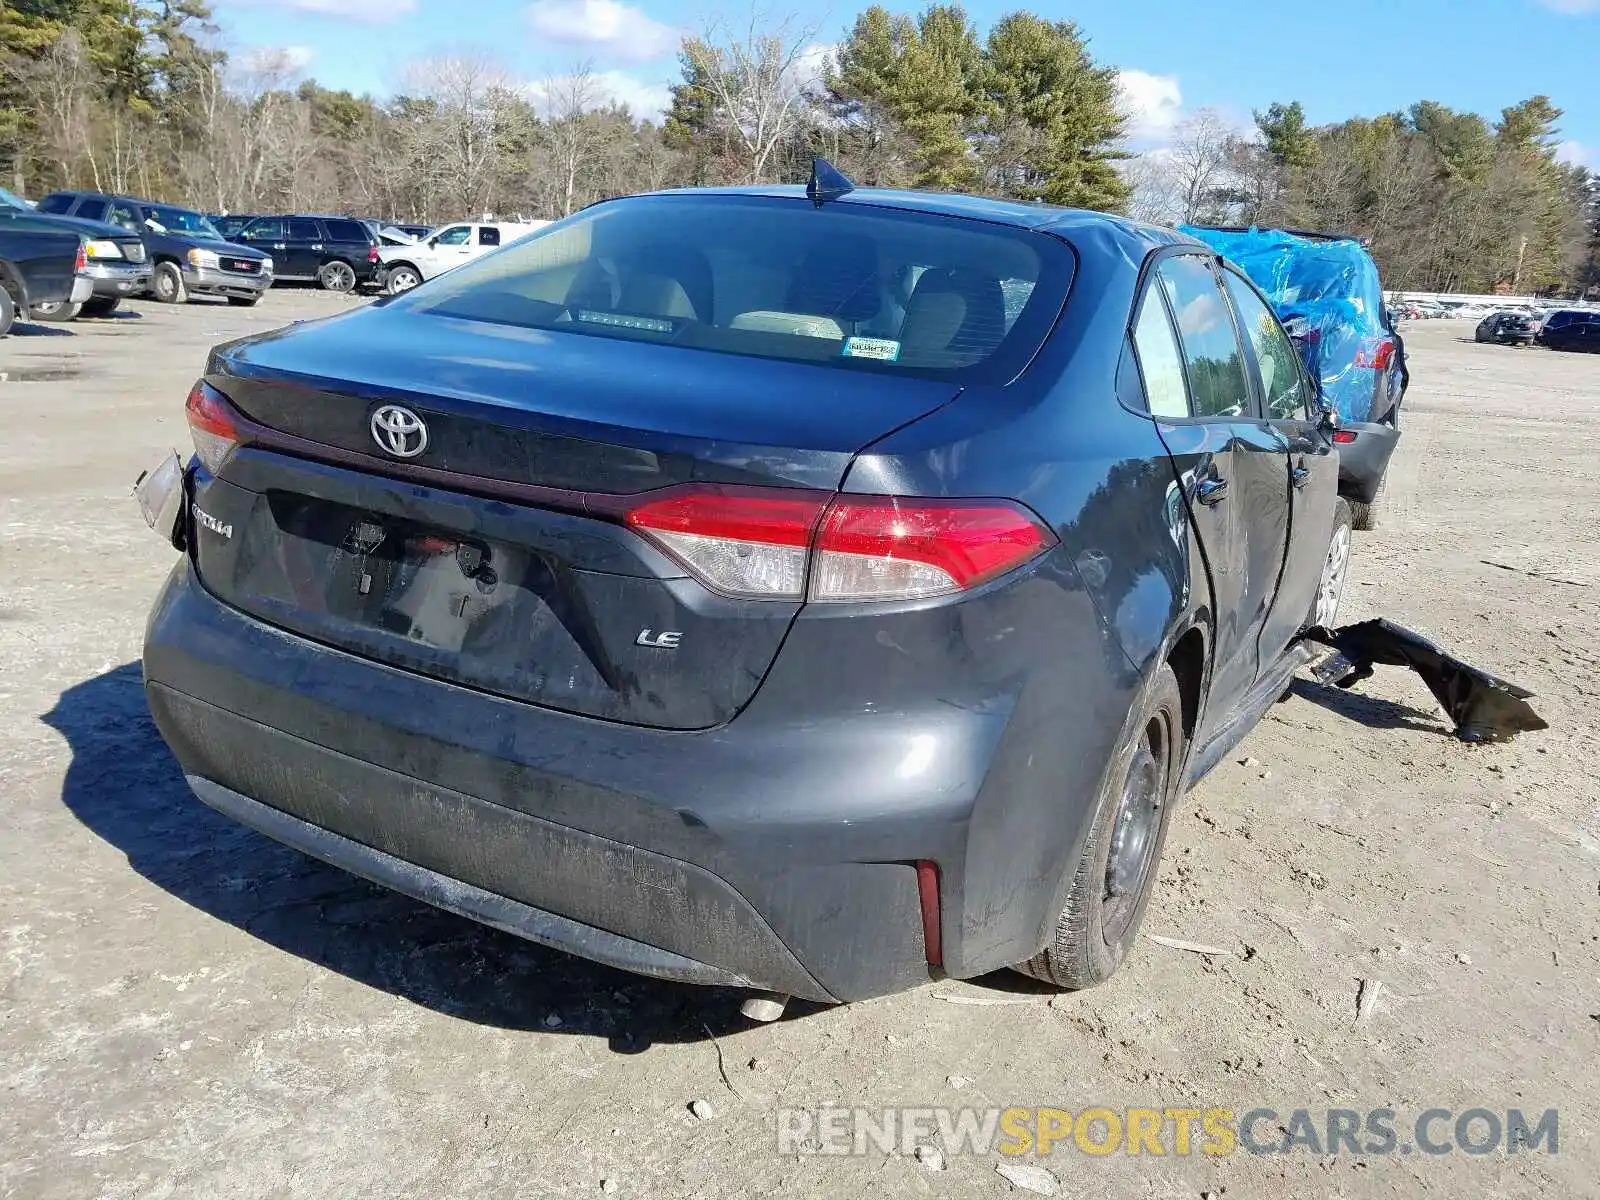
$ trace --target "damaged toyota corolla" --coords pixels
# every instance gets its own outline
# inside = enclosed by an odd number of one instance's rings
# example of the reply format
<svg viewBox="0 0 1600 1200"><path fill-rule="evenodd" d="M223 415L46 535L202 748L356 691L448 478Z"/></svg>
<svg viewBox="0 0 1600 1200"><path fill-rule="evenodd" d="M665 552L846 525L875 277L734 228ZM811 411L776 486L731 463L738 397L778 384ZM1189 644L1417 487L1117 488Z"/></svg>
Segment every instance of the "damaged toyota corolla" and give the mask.
<svg viewBox="0 0 1600 1200"><path fill-rule="evenodd" d="M196 455L147 480L144 499L184 553L150 615L144 659L149 707L200 800L271 837L401 892L547 945L647 975L841 1002L1011 966L1065 988L1108 978L1136 939L1175 804L1287 687L1307 625L1332 626L1351 545L1331 426L1289 340L1254 286L1198 241L1099 214L946 195L857 190L821 163L810 187L684 191L605 201L402 296L216 348L186 404Z"/></svg>

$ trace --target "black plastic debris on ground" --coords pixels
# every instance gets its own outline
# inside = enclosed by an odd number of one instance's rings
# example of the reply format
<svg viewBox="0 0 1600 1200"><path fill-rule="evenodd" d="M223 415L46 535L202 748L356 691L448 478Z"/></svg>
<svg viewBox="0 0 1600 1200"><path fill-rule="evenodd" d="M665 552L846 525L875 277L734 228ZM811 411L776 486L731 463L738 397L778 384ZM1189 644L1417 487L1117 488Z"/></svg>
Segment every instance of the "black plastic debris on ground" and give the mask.
<svg viewBox="0 0 1600 1200"><path fill-rule="evenodd" d="M1315 671L1318 681L1347 689L1372 675L1374 664L1408 666L1422 679L1453 722L1457 737L1470 742L1499 741L1523 732L1547 729L1548 725L1527 702L1534 693L1458 660L1422 635L1381 618L1331 630L1318 626L1306 630L1303 639L1332 647L1339 653Z"/></svg>

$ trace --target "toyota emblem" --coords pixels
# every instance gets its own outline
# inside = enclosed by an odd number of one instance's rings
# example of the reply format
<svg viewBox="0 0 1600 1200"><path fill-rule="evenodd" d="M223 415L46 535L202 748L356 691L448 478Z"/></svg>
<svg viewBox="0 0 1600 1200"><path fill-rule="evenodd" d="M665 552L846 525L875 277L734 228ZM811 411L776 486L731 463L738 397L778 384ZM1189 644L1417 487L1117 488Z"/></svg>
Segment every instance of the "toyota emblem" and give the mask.
<svg viewBox="0 0 1600 1200"><path fill-rule="evenodd" d="M375 441L382 450L398 458L413 458L423 453L429 443L427 425L415 412L401 405L383 405L375 410L370 420L370 430Z"/></svg>

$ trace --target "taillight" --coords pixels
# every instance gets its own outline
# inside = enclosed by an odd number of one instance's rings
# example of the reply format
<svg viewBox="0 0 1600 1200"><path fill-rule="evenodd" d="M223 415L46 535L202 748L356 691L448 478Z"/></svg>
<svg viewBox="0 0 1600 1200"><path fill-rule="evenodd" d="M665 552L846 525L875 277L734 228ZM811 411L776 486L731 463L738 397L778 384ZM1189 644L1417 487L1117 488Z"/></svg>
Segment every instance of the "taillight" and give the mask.
<svg viewBox="0 0 1600 1200"><path fill-rule="evenodd" d="M828 500L827 494L766 489L704 487L652 500L626 513L625 522L661 545L706 585L724 594L767 599L800 599L804 594L809 549L813 532Z"/></svg>
<svg viewBox="0 0 1600 1200"><path fill-rule="evenodd" d="M1391 339L1381 339L1358 351L1355 358L1355 366L1386 371L1391 364L1396 348L1396 343Z"/></svg>
<svg viewBox="0 0 1600 1200"><path fill-rule="evenodd" d="M202 380L196 382L186 400L186 414L197 455L204 466L213 474L217 473L239 442L238 431L230 415L225 398Z"/></svg>
<svg viewBox="0 0 1600 1200"><path fill-rule="evenodd" d="M838 495L780 489L706 486L650 500L626 514L626 522L669 552L705 585L724 594L756 598L836 602L921 599L970 589L1030 560L1056 541L1053 534L1024 508L1002 500L929 500L903 497Z"/></svg>
<svg viewBox="0 0 1600 1200"><path fill-rule="evenodd" d="M1334 443L1343 445L1352 444L1357 440L1357 432L1352 430L1336 430L1331 437Z"/></svg>
<svg viewBox="0 0 1600 1200"><path fill-rule="evenodd" d="M370 247L369 246L368 263L377 263L380 261L379 248L375 245Z"/></svg>
<svg viewBox="0 0 1600 1200"><path fill-rule="evenodd" d="M87 270L88 262L85 245L80 241L77 251L74 270L75 274L83 273Z"/></svg>
<svg viewBox="0 0 1600 1200"><path fill-rule="evenodd" d="M809 594L811 600L838 601L923 598L969 589L1034 557L1054 539L1035 518L1005 501L930 501L891 497L840 496L830 505L818 534Z"/></svg>

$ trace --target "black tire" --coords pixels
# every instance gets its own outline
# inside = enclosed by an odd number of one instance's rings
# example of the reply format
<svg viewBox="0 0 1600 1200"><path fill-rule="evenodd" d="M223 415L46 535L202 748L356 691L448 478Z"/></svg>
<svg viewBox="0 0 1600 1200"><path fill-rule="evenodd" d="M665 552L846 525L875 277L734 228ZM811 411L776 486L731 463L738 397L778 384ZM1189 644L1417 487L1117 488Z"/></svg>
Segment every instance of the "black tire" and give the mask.
<svg viewBox="0 0 1600 1200"><path fill-rule="evenodd" d="M4 285L0 283L0 336L5 336L11 329L14 323L16 315L16 305L9 291Z"/></svg>
<svg viewBox="0 0 1600 1200"><path fill-rule="evenodd" d="M348 293L354 290L357 281L354 269L347 263L341 260L332 260L322 265L317 274L319 285L326 290L338 293Z"/></svg>
<svg viewBox="0 0 1600 1200"><path fill-rule="evenodd" d="M82 304L81 316L91 318L105 318L110 316L120 307L121 297L113 296L93 297Z"/></svg>
<svg viewBox="0 0 1600 1200"><path fill-rule="evenodd" d="M1117 970L1134 943L1155 882L1172 810L1181 798L1186 749L1181 692L1171 669L1164 664L1153 680L1137 720L1115 757L1104 792L1097 802L1085 848L1074 870L1062 913L1045 948L1015 969L1027 975L1065 989L1079 989L1102 983ZM1125 864L1132 855L1138 864L1134 872L1119 871L1120 883L1113 885L1112 865L1114 847ZM1125 822L1131 795L1134 809L1154 811L1135 814L1131 824ZM1143 834L1130 844L1130 831L1142 824Z"/></svg>
<svg viewBox="0 0 1600 1200"><path fill-rule="evenodd" d="M66 323L76 319L82 308L82 304L67 302L53 302L35 305L30 310L30 319L50 323Z"/></svg>
<svg viewBox="0 0 1600 1200"><path fill-rule="evenodd" d="M257 295L249 297L231 296L226 297L227 302L230 306L241 307L253 307L258 304L261 296Z"/></svg>
<svg viewBox="0 0 1600 1200"><path fill-rule="evenodd" d="M423 281L420 271L409 263L398 263L389 269L386 284L386 291L392 295L397 295L413 289Z"/></svg>
<svg viewBox="0 0 1600 1200"><path fill-rule="evenodd" d="M180 268L175 262L163 261L155 265L150 287L152 295L158 302L170 304L183 304L188 299Z"/></svg>
<svg viewBox="0 0 1600 1200"><path fill-rule="evenodd" d="M1363 532L1373 531L1379 523L1377 510L1385 492L1387 480L1386 475L1380 481L1377 491L1369 504L1353 501L1346 501L1350 514L1352 529Z"/></svg>

